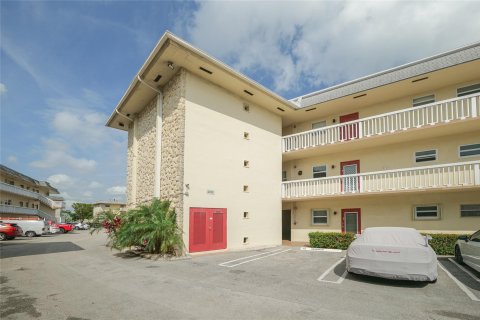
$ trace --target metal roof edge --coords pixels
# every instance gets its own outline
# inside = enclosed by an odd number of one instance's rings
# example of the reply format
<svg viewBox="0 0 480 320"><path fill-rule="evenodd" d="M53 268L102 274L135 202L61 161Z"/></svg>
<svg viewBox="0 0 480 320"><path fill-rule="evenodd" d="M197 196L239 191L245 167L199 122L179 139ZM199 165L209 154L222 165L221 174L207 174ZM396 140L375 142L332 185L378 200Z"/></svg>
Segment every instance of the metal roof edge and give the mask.
<svg viewBox="0 0 480 320"><path fill-rule="evenodd" d="M476 42L471 44L464 46L448 51L425 58L424 58L398 66L384 70L339 84L316 91L300 96L299 96L289 100L292 101L301 100L332 91L336 90L343 87L354 84L363 82L377 77L391 73L394 73L412 66L419 65L423 63L429 62L437 59L455 54L462 51L465 51L472 48L480 47L480 42ZM312 105L306 105L304 106L298 107L298 109L303 109ZM438 70L443 68L439 68Z"/></svg>

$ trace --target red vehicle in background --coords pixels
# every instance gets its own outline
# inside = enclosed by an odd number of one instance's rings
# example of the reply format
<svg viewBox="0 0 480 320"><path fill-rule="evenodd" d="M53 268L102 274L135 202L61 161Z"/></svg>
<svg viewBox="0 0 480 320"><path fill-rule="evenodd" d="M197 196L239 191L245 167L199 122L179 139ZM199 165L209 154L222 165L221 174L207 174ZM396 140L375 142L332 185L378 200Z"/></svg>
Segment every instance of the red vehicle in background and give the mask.
<svg viewBox="0 0 480 320"><path fill-rule="evenodd" d="M65 223L51 223L50 221L50 225L51 225L55 227L59 228L60 233L68 233L68 232L73 230L73 225Z"/></svg>
<svg viewBox="0 0 480 320"><path fill-rule="evenodd" d="M4 223L0 221L0 241L9 240L11 240L18 236L22 236L23 235L23 231L19 225L12 223Z"/></svg>

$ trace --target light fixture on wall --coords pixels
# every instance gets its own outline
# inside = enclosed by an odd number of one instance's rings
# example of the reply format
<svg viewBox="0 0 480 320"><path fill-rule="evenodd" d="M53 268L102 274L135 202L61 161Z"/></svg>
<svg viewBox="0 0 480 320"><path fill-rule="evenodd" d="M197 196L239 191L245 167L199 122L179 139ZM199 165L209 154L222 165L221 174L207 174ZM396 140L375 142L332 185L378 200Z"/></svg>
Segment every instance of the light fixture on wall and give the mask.
<svg viewBox="0 0 480 320"><path fill-rule="evenodd" d="M167 64L168 67L172 70L174 70L174 63L172 61L168 61Z"/></svg>
<svg viewBox="0 0 480 320"><path fill-rule="evenodd" d="M333 211L333 214L336 215L337 213L337 211Z"/></svg>
<svg viewBox="0 0 480 320"><path fill-rule="evenodd" d="M331 169L334 169L335 167L335 165L331 165Z"/></svg>

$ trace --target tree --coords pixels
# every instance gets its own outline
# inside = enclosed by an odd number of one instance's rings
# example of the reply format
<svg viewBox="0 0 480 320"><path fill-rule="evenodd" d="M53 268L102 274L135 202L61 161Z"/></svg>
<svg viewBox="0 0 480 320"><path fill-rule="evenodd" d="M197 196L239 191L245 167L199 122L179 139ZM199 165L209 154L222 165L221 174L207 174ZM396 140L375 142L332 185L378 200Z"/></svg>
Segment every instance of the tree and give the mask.
<svg viewBox="0 0 480 320"><path fill-rule="evenodd" d="M73 203L72 206L76 220L80 220L82 222L87 219L89 219L93 218L93 206L92 204L82 203Z"/></svg>
<svg viewBox="0 0 480 320"><path fill-rule="evenodd" d="M60 213L60 217L61 217L63 221L67 222L71 222L75 221L75 214L69 210L64 210Z"/></svg>

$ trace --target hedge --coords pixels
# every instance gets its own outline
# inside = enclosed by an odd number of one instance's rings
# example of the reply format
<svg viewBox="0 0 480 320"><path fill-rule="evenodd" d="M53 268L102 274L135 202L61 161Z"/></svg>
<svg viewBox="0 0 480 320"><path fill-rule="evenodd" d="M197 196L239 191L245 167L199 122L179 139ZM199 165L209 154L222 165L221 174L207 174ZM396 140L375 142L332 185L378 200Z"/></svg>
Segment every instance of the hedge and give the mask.
<svg viewBox="0 0 480 320"><path fill-rule="evenodd" d="M310 242L310 246L314 248L324 248L339 249L346 250L352 241L355 239L355 235L352 233L325 232L324 232L311 232L309 234Z"/></svg>
<svg viewBox="0 0 480 320"><path fill-rule="evenodd" d="M309 232L310 246L313 248L325 248L346 250L350 244L355 239L355 235L351 233L325 232ZM454 255L454 247L459 235L455 234L429 234L432 238L429 243L433 250L439 255Z"/></svg>
<svg viewBox="0 0 480 320"><path fill-rule="evenodd" d="M433 239L429 241L429 243L432 248L437 254L438 255L454 255L454 247L459 235L457 234L429 234L432 238Z"/></svg>

